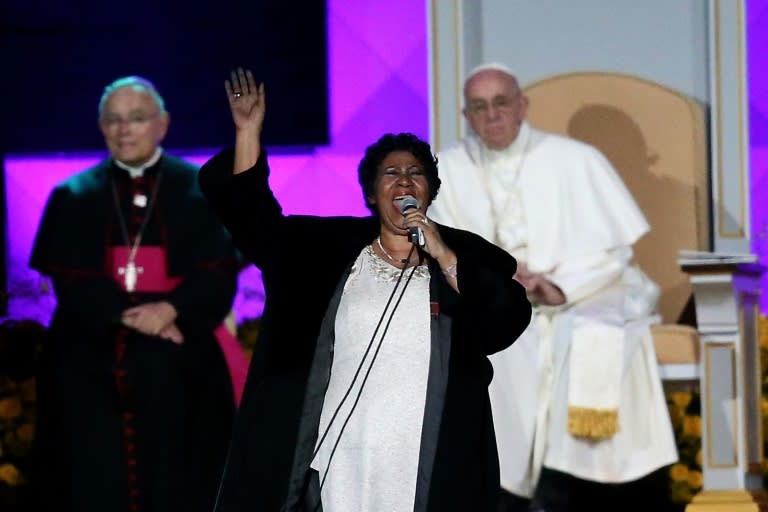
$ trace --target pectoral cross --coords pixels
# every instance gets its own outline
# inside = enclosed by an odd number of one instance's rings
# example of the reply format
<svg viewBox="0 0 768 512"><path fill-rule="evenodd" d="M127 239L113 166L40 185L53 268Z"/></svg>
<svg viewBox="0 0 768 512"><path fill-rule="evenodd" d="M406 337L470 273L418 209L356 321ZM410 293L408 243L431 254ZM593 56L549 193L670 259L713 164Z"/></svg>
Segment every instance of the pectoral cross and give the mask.
<svg viewBox="0 0 768 512"><path fill-rule="evenodd" d="M124 279L125 287L128 292L133 292L135 289L139 273L140 275L145 270L141 267L135 265L134 261L131 260L127 262L126 266L118 268L118 274L123 275Z"/></svg>

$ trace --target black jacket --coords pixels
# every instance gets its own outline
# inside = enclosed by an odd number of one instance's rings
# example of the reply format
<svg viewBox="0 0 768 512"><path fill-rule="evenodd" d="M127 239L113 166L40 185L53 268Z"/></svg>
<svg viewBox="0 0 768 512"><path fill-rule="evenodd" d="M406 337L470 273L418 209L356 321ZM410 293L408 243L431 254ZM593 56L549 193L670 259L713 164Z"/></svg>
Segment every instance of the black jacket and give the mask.
<svg viewBox="0 0 768 512"><path fill-rule="evenodd" d="M261 269L267 295L259 339L255 350L235 427L216 512L310 510L316 504L306 499L310 460L317 437L318 424L332 359L334 318L341 294L340 290L356 257L379 233L378 218L284 216L269 188L266 158L263 154L253 169L232 176L233 152L224 150L203 166L200 175L201 187L242 253ZM493 370L486 356L510 345L528 325L532 309L521 286L512 279L517 263L505 252L472 233L440 226L440 232L446 244L457 254L460 296L449 286L435 262L430 262L430 279L432 348L416 490L415 511L495 511L499 485L497 452L487 388Z"/></svg>

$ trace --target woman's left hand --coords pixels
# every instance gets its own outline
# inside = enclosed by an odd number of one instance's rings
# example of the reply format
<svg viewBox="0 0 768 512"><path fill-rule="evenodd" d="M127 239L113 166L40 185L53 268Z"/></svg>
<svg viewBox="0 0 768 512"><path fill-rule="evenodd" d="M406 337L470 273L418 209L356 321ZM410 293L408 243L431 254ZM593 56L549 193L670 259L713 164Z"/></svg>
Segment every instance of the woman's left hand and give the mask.
<svg viewBox="0 0 768 512"><path fill-rule="evenodd" d="M421 248L439 263L442 269L444 269L456 263L457 258L455 254L443 241L436 224L428 219L425 212L420 209L412 209L406 212L404 219L404 227L409 228L419 228L423 234L425 243Z"/></svg>

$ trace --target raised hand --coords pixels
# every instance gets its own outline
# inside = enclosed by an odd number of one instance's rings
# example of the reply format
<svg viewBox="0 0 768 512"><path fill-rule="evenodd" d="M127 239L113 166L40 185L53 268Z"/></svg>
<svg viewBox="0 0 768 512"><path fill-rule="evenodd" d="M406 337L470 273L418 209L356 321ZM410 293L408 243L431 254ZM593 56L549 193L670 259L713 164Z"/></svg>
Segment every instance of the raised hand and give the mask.
<svg viewBox="0 0 768 512"><path fill-rule="evenodd" d="M255 128L260 131L265 115L265 96L263 82L257 86L251 71L239 68L231 72L230 79L225 81L225 87L234 123L238 129Z"/></svg>

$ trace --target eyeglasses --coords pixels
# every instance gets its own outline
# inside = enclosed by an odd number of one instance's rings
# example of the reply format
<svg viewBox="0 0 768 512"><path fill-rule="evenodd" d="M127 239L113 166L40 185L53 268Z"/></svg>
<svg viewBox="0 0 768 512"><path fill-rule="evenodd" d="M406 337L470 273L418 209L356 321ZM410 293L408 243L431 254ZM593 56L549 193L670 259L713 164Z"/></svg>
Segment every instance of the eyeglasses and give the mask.
<svg viewBox="0 0 768 512"><path fill-rule="evenodd" d="M140 113L131 114L126 119L118 115L108 114L101 117L100 122L102 125L108 129L113 129L118 127L125 123L127 123L130 128L143 128L152 120L156 118L160 115L159 111L152 114Z"/></svg>
<svg viewBox="0 0 768 512"><path fill-rule="evenodd" d="M497 96L493 98L490 104L494 109L506 111L514 107L517 100L520 94L519 93L512 96ZM488 114L490 108L489 103L483 100L473 101L468 107L467 105L467 111L470 115L477 116Z"/></svg>

